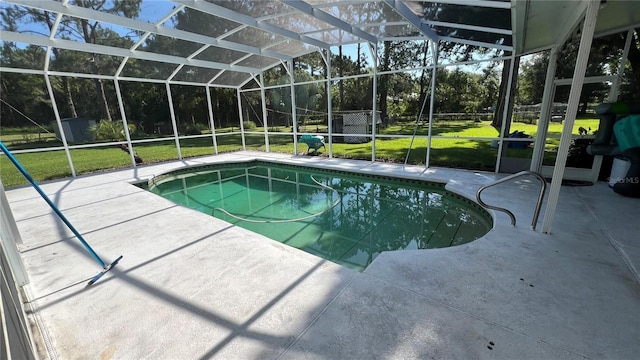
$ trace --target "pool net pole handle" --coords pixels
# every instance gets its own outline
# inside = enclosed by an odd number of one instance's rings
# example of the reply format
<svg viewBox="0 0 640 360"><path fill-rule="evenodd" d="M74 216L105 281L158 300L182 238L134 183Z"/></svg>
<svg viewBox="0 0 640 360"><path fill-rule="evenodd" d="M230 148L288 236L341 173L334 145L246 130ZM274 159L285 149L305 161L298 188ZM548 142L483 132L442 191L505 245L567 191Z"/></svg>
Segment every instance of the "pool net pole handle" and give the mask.
<svg viewBox="0 0 640 360"><path fill-rule="evenodd" d="M43 191L39 186L2 142L0 140L0 149L5 153L7 157L22 174L53 210L58 216L73 233L78 238L85 248L94 259L97 262L104 268L106 264L95 252L82 236Z"/></svg>

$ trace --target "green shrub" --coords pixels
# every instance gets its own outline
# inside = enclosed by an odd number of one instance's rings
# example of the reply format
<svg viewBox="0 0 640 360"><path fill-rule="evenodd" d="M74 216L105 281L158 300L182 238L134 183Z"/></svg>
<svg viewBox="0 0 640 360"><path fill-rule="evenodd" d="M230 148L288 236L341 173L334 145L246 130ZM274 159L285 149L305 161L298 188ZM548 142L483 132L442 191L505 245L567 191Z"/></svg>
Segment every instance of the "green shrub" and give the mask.
<svg viewBox="0 0 640 360"><path fill-rule="evenodd" d="M244 121L243 124L244 129L247 130L251 130L256 128L257 126L255 122L251 121Z"/></svg>
<svg viewBox="0 0 640 360"><path fill-rule="evenodd" d="M125 140L124 124L122 120L117 120L112 121L106 120L101 120L98 123L89 127L89 131L97 140L118 141ZM137 127L133 124L128 123L128 127L130 134L137 132Z"/></svg>
<svg viewBox="0 0 640 360"><path fill-rule="evenodd" d="M201 135L202 133L201 129L197 126L192 124L185 126L183 133L184 132L185 135Z"/></svg>

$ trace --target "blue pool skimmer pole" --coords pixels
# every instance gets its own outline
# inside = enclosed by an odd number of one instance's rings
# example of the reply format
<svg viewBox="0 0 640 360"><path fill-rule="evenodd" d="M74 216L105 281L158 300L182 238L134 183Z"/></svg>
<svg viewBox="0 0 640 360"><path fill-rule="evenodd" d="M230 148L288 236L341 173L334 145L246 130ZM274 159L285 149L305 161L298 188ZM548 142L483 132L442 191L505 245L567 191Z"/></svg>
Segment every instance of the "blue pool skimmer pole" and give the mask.
<svg viewBox="0 0 640 360"><path fill-rule="evenodd" d="M91 285L98 280L121 260L123 256L120 256L110 264L106 264L95 252L82 236L43 191L13 155L5 146L1 141L0 143L0 149L5 153L7 157L30 183L34 188L54 211L58 216L80 241L85 248L93 258L103 269L102 271L90 279L87 286Z"/></svg>

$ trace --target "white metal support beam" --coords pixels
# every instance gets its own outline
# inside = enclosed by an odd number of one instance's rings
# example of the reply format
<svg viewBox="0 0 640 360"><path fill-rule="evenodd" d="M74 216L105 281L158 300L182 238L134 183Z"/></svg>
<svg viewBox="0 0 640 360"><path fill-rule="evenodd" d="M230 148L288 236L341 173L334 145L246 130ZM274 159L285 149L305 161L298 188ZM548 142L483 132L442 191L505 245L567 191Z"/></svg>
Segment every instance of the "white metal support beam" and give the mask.
<svg viewBox="0 0 640 360"><path fill-rule="evenodd" d="M0 246L4 251L9 263L9 267L14 275L16 284L20 286L23 286L29 283L29 277L19 250L17 245L23 243L17 224L12 212L9 201L6 195L2 182L0 181L0 213L0 223L2 231L2 236L0 236ZM5 342L5 349L8 349L8 344ZM4 334L8 334L3 328ZM0 321L7 321L4 319L0 319ZM9 351L9 358L11 358L11 354ZM2 306L1 301L0 299L0 306Z"/></svg>
<svg viewBox="0 0 640 360"><path fill-rule="evenodd" d="M369 49L371 53L371 57L373 62L372 97L372 115L371 113L372 121L371 129L372 137L371 139L372 145L371 161L375 163L376 155L376 133L377 129L376 125L377 119L377 72L378 65L377 44L373 44L369 43ZM386 99L380 99L380 101L386 101Z"/></svg>
<svg viewBox="0 0 640 360"><path fill-rule="evenodd" d="M600 2L599 0L589 0L587 6L585 18L581 36L579 49L575 67L564 124L553 173L547 204L543 221L543 233L550 233L558 203L560 190L565 168L573 126L575 121L587 65L595 28Z"/></svg>
<svg viewBox="0 0 640 360"><path fill-rule="evenodd" d="M289 61L288 68L289 75L291 78L291 115L293 126L293 154L298 156L298 114L296 102L296 86L295 82L296 80L294 76L293 67L293 61Z"/></svg>
<svg viewBox="0 0 640 360"><path fill-rule="evenodd" d="M634 37L634 29L630 29L627 33L626 38L624 50L619 59L619 64L616 75L612 83L610 91L608 97L608 102L613 102L617 101L621 79L624 73L626 65L631 43Z"/></svg>
<svg viewBox="0 0 640 360"><path fill-rule="evenodd" d="M212 85L214 81L218 78L222 76L222 74L226 71L224 70L219 72L215 75L207 82L207 86Z"/></svg>
<svg viewBox="0 0 640 360"><path fill-rule="evenodd" d="M428 20L422 20L421 23L431 26L436 26L466 30L492 33L506 35L512 35L513 31L509 29L505 29L485 27L465 24L438 21Z"/></svg>
<svg viewBox="0 0 640 360"><path fill-rule="evenodd" d="M394 42L407 41L422 41L426 39L429 40L431 39L423 35L419 35L417 36L382 36L378 38L379 42L390 41Z"/></svg>
<svg viewBox="0 0 640 360"><path fill-rule="evenodd" d="M240 89L238 88L236 91L238 105L240 128L242 144L242 149L246 151L246 141L245 137L244 120Z"/></svg>
<svg viewBox="0 0 640 360"><path fill-rule="evenodd" d="M505 96L503 113L502 120L498 150L496 162L495 173L499 173L500 166L502 157L505 140L505 133L507 122L511 122L511 117L507 118L509 113L509 104L510 104L512 84L514 80L514 74L515 64L515 55L512 53L510 57L510 64L508 76L507 90Z"/></svg>
<svg viewBox="0 0 640 360"><path fill-rule="evenodd" d="M287 66L290 77L291 101L291 111L293 128L294 146L294 155L298 155L298 151L297 147L298 141L298 129L297 114L297 110L295 90L295 79L294 74L293 61L290 61Z"/></svg>
<svg viewBox="0 0 640 360"><path fill-rule="evenodd" d="M176 6L175 8L157 22L155 23L156 27L160 27L164 22L168 20L183 9L185 6ZM140 46L144 43L151 34L151 32L145 32L139 39L130 49L132 51L136 50ZM130 57L125 57L122 61L115 74L116 79L119 77L126 64Z"/></svg>
<svg viewBox="0 0 640 360"><path fill-rule="evenodd" d="M541 172L543 162L546 140L550 119L554 93L555 93L555 87L554 80L557 66L558 56L560 48L557 46L551 49L549 57L549 62L546 73L545 86L542 99L539 123L538 124L536 138L530 166L530 171Z"/></svg>
<svg viewBox="0 0 640 360"><path fill-rule="evenodd" d="M57 30L62 19L63 15L59 13L56 17L56 18L52 27L51 28L50 34L49 38L53 40L54 38L55 40L55 35L57 34Z"/></svg>
<svg viewBox="0 0 640 360"><path fill-rule="evenodd" d="M245 25L249 26L285 37L291 39L300 41L305 43L323 48L329 48L331 45L318 40L271 24L266 22L260 21L250 16L242 14L219 5L199 0L174 0L174 1L199 11L223 18Z"/></svg>
<svg viewBox="0 0 640 360"><path fill-rule="evenodd" d="M423 23L421 18L417 15L402 2L395 0L384 0L385 3L394 9L399 13L406 19L411 23L418 28L428 37L435 42L439 41L439 37L427 24Z"/></svg>
<svg viewBox="0 0 640 360"><path fill-rule="evenodd" d="M304 13L316 18L352 35L371 43L377 43L378 39L374 36L360 29L353 26L348 23L325 12L317 8L312 7L311 5L304 1L296 0L280 0L284 3Z"/></svg>
<svg viewBox="0 0 640 360"><path fill-rule="evenodd" d="M175 113L170 86L169 82L165 82L167 95L170 113L171 117L172 127L174 135L174 140L176 145L178 158L180 160L182 160L182 156L181 151L179 139L177 124Z"/></svg>
<svg viewBox="0 0 640 360"><path fill-rule="evenodd" d="M255 47L218 39L208 36L168 27L159 26L139 20L124 17L83 7L72 5L64 5L58 2L52 1L11 0L11 2L23 6L67 15L83 19L93 20L107 24L112 24L145 33L156 34L178 39L218 46L228 49L244 52L273 57L287 60L291 58L289 55L272 51L262 49Z"/></svg>
<svg viewBox="0 0 640 360"><path fill-rule="evenodd" d="M458 38L445 36L441 36L439 39L442 41L446 41L451 42L476 46L499 49L500 50L512 52L513 50L513 46L504 45L489 43L482 42L470 40Z"/></svg>
<svg viewBox="0 0 640 360"><path fill-rule="evenodd" d="M46 84L52 104L52 106L56 120L57 125L59 130L61 139L64 147L67 158L69 164L72 177L76 178L76 174L69 148L64 129L62 125L60 116L52 86L50 81L49 74L45 72L44 76ZM49 55L49 50L46 54Z"/></svg>
<svg viewBox="0 0 640 360"><path fill-rule="evenodd" d="M121 114L121 118L123 122L123 125L125 136L129 150L130 157L132 162L132 166L135 168L137 166L135 160L134 151L131 140L130 131L129 131L127 119L123 101L121 91L118 80L114 78L114 84L116 92L119 108Z"/></svg>
<svg viewBox="0 0 640 360"><path fill-rule="evenodd" d="M168 77L166 80L169 81L173 80L173 78L181 71L184 66L184 64L179 64Z"/></svg>
<svg viewBox="0 0 640 360"><path fill-rule="evenodd" d="M445 4L482 7L492 8L511 9L511 2L505 2L486 0L425 0L425 2Z"/></svg>
<svg viewBox="0 0 640 360"><path fill-rule="evenodd" d="M212 136L214 148L214 152L217 156L218 152L218 149L216 135L213 108L211 99L210 88L209 86L205 86L207 102L207 105Z"/></svg>
<svg viewBox="0 0 640 360"><path fill-rule="evenodd" d="M577 1L575 8L576 11L571 14L571 16L565 22L560 29L558 33L561 37L557 41L558 44L564 44L571 39L571 37L575 35L577 29L580 27L581 23L585 18L589 0L583 0L581 1Z"/></svg>
<svg viewBox="0 0 640 360"><path fill-rule="evenodd" d="M433 59L432 74L430 92L430 97L429 120L428 129L427 148L426 153L425 168L429 168L430 158L430 154L432 139L432 128L434 111L435 101L435 95L436 79L438 63L439 51L439 41L432 41L432 53Z"/></svg>
<svg viewBox="0 0 640 360"><path fill-rule="evenodd" d="M614 75L601 75L599 76L593 76L585 77L583 80L583 84L593 84L607 82L612 82L616 79ZM571 79L573 78L565 78L561 79L555 79L554 82L555 85L571 85L573 80Z"/></svg>
<svg viewBox="0 0 640 360"><path fill-rule="evenodd" d="M260 72L259 79L260 79L259 83L260 87L261 103L262 114L264 131L265 144L265 148L266 152L270 152L269 138L268 131L268 117L266 103L266 97L264 83L264 74Z"/></svg>
<svg viewBox="0 0 640 360"><path fill-rule="evenodd" d="M129 57L128 56L123 58L119 66L114 75L114 76L116 79L120 77L120 73L121 74L129 59Z"/></svg>
<svg viewBox="0 0 640 360"><path fill-rule="evenodd" d="M185 65L183 64L179 64L169 76L166 80L168 81L172 81L175 76L182 70ZM202 46L197 50L185 59L190 60L208 48L210 46L206 44Z"/></svg>
<svg viewBox="0 0 640 360"><path fill-rule="evenodd" d="M260 84L260 82L255 78L255 74L250 74L251 76L244 81L240 83L237 87L241 89L243 90L241 91L252 91L249 89L243 89L243 87L252 81L255 81L256 84Z"/></svg>
<svg viewBox="0 0 640 360"><path fill-rule="evenodd" d="M332 137L333 130L332 103L331 80L332 76L331 69L331 50L327 50L322 54L327 70L326 88L327 104L327 117L329 149L329 158L333 158L333 151L332 147L333 143L333 135Z"/></svg>
<svg viewBox="0 0 640 360"><path fill-rule="evenodd" d="M229 70L240 72L253 73L259 73L261 70L254 68L227 64L195 59L187 59L183 57L140 51L95 44L83 43L70 40L60 39L56 39L52 40L47 37L22 33L3 31L1 40L11 42L19 42L41 46L72 50L75 51L101 54L126 58L127 57L144 60L201 67L206 68Z"/></svg>

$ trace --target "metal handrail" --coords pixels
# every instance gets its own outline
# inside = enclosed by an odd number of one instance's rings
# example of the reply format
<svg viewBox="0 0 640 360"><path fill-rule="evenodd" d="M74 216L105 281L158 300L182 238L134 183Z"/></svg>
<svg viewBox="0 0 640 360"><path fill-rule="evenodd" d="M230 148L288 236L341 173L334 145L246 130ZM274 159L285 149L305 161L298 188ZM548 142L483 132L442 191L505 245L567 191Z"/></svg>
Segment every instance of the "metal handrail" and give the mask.
<svg viewBox="0 0 640 360"><path fill-rule="evenodd" d="M477 190L476 195L477 202L482 206L489 209L505 212L510 217L512 226L515 226L516 222L515 215L510 211L508 209L486 204L481 198L481 192L488 188L511 180L520 176L531 175L537 178L541 183L541 190L539 194L531 226L531 230L535 230L547 185L546 181L539 173L532 171L522 171L498 180L490 184L484 185Z"/></svg>

